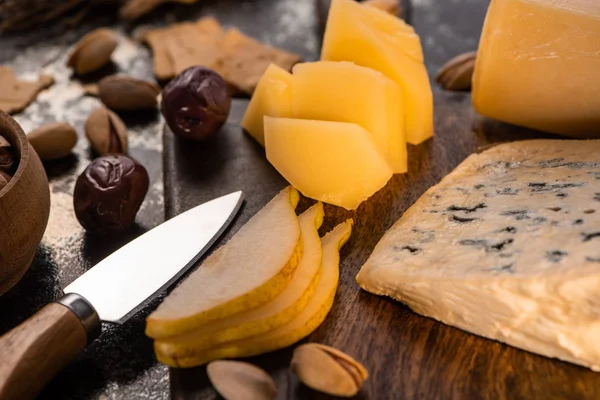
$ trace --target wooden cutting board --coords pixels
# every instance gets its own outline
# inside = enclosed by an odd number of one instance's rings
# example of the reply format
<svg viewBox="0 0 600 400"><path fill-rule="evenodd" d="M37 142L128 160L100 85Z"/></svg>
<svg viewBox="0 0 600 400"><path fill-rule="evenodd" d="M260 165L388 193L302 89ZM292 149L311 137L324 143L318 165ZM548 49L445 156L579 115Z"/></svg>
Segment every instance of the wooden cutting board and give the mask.
<svg viewBox="0 0 600 400"><path fill-rule="evenodd" d="M530 399L600 398L600 375L584 368L540 356L470 334L416 314L400 303L361 291L355 280L356 274L386 230L431 186L435 184L470 154L482 150L500 142L551 136L483 119L473 111L468 93L443 92L434 85L436 136L422 145L409 147L409 174L394 176L388 184L354 212L327 205L322 234L349 217L354 218L355 226L351 239L341 251L341 280L333 308L325 321L306 341L315 341L339 348L364 363L371 375L358 398L375 399L491 398ZM265 159L264 150L242 131L239 124L247 104L247 100L235 100L228 124L211 142L193 143L178 140L167 130L164 137L165 194L168 217L176 215L200 203L235 190L243 189L247 194L245 206L226 237L230 237L287 183ZM414 23L423 40L429 71L432 75L444 61L461 52L475 49L488 1L458 1L449 2L414 1ZM319 394L301 386L288 370L291 348L249 359L263 367L276 378L280 399L303 399L322 398ZM171 371L171 391L174 399L197 399L212 398L216 395L206 378L205 367ZM318 59L318 49L303 48L300 33L278 44L289 49L299 51L308 59ZM257 28L265 39L280 37L281 32L270 30L273 24ZM242 30L256 9L248 6L244 18L236 19ZM313 203L305 199L300 203L299 212ZM306 26L320 27L318 20L302 22ZM310 31L304 43L318 42ZM306 7L305 2L300 1L297 7Z"/></svg>

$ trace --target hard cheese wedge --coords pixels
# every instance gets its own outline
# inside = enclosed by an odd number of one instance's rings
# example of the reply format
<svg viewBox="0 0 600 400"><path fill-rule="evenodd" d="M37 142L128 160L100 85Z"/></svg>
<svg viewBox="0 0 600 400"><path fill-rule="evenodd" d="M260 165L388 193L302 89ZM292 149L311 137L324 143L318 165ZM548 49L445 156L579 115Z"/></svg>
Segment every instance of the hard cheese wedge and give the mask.
<svg viewBox="0 0 600 400"><path fill-rule="evenodd" d="M481 154L469 156L459 167L421 197L383 237L357 276L359 286L373 293L390 296L405 303L416 312L471 332L549 357L554 357L600 370L600 297L600 160L600 141L533 140L500 145Z"/></svg>
<svg viewBox="0 0 600 400"><path fill-rule="evenodd" d="M600 97L598 93L600 86L600 2L596 0L493 0L489 8L479 47L473 83L473 102L478 112L486 116L519 125L550 132L580 136L600 137Z"/></svg>
<svg viewBox="0 0 600 400"><path fill-rule="evenodd" d="M398 83L403 90L404 112L407 142L413 144L418 144L433 136L433 99L429 79L423 61L423 55L419 37L410 26L400 19L376 8L360 4L352 0L332 0L323 43L321 60L336 61L351 61L359 65L372 68L381 72Z"/></svg>
<svg viewBox="0 0 600 400"><path fill-rule="evenodd" d="M294 118L357 123L373 135L373 139L379 150L386 158L394 173L403 173L407 171L406 137L404 132L402 95L400 87L393 81L377 71L347 62L333 62L323 61L310 63L297 64L293 69L293 94L292 106Z"/></svg>
<svg viewBox="0 0 600 400"><path fill-rule="evenodd" d="M147 319L146 334L154 339L182 334L198 328L207 322L250 310L268 302L284 290L299 262L302 254L302 238L298 219L294 211L299 199L298 192L290 186L282 191L244 225L231 240L211 254L188 278L179 285Z"/></svg>
<svg viewBox="0 0 600 400"><path fill-rule="evenodd" d="M195 351L191 350L184 355L174 360L167 354L161 353L160 346L155 345L156 354L159 361L169 364L175 362L177 367L190 367L204 364L216 359L253 356L287 347L297 342L311 333L322 323L332 307L339 280L339 250L350 237L353 223L351 219L336 227L322 239L323 255L320 280L313 295L302 312L290 321L263 334L207 349Z"/></svg>
<svg viewBox="0 0 600 400"><path fill-rule="evenodd" d="M304 246L302 258L289 283L283 291L270 302L246 312L239 313L226 318L208 323L193 331L186 334L171 337L155 342L156 352L161 354L161 361L172 366L179 365L178 359L219 344L261 334L288 322L300 313L306 306L309 300L313 295L320 279L321 271L322 251L321 242L317 230L322 224L324 215L322 203L318 203L299 216Z"/></svg>
<svg viewBox="0 0 600 400"><path fill-rule="evenodd" d="M267 69L257 85L244 116L241 125L254 139L264 147L264 131L263 116L282 117L292 117L292 89L293 75L275 64L271 64Z"/></svg>
<svg viewBox="0 0 600 400"><path fill-rule="evenodd" d="M265 138L267 158L286 180L308 197L352 210L384 186L392 175L392 171L381 154L377 150L369 132L356 124L335 122L265 117Z"/></svg>

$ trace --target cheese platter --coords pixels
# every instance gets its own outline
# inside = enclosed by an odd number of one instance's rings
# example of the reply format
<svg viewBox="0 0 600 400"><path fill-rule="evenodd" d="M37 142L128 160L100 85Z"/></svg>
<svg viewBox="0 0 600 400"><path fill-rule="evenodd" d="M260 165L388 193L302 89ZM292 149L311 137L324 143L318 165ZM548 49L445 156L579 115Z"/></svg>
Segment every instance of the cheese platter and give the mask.
<svg viewBox="0 0 600 400"><path fill-rule="evenodd" d="M128 65L146 78L153 75L163 88L150 81L119 76L91 78L82 90L112 110L96 109L85 124L86 137L94 150L88 171L108 162L109 152L127 153L127 128L144 109L159 110L162 117L139 123L152 132L163 132L164 205L168 220L195 206L242 189L246 204L216 247L194 269L126 326L111 326L100 339L54 379L40 397L87 398L214 398L320 398L329 395L366 398L598 398L597 306L594 299L600 256L594 249L599 227L597 142L579 139L600 137L594 88L599 9L591 2L541 4L539 0L439 3L425 1L367 0L364 5L351 0L269 1L258 2L208 1L198 5L161 5L147 20L133 14L142 10L129 1L121 8L120 17L134 24L88 32L75 47L66 63L82 76L99 65L83 63L96 42L104 64L114 49L149 49ZM80 200L93 172L84 172L77 180L72 199L77 220L88 233L83 245L99 245L93 235L124 231L133 223L142 199L129 196L133 208L115 221ZM135 339L141 362L123 363L112 345L102 377L74 389L71 380L107 358L102 353L108 342L124 348ZM561 21L584 25L584 31L570 32ZM79 275L68 265L59 267L70 276L64 287ZM579 70L582 77L561 85L571 70ZM162 9L185 10L165 19L159 14ZM573 97L566 103L559 102L558 87ZM119 191L99 197L107 207ZM20 285L0 305L19 298ZM105 126L92 120L96 113L109 121ZM129 239L125 234L111 246L123 246ZM510 41L517 30L528 40ZM539 95L514 94L525 87ZM131 364L133 381L122 378ZM550 75L555 83L549 87L541 77ZM131 151L140 152L138 139Z"/></svg>

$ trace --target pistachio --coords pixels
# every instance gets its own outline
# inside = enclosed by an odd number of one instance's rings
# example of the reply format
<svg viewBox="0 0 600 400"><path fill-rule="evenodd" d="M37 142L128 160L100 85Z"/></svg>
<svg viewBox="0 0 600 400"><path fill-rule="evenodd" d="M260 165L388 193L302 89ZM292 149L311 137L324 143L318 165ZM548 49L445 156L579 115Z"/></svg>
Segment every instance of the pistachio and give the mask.
<svg viewBox="0 0 600 400"><path fill-rule="evenodd" d="M475 65L476 57L476 52L469 52L460 55L450 60L443 66L441 68L436 76L436 80L444 89L452 91L469 90L471 87L471 82Z"/></svg>
<svg viewBox="0 0 600 400"><path fill-rule="evenodd" d="M109 63L112 53L116 47L118 42L116 36L111 30L105 28L101 28L93 31L84 36L76 45L69 57L66 66L73 67L78 74L83 75L95 71Z"/></svg>
<svg viewBox="0 0 600 400"><path fill-rule="evenodd" d="M121 119L113 112L103 107L100 107L91 113L85 124L85 129L86 135L93 149L98 155L102 155L110 153L126 153L128 144L127 135L127 128Z"/></svg>
<svg viewBox="0 0 600 400"><path fill-rule="evenodd" d="M7 173L1 170L0 171L0 191L7 185L11 178L11 176Z"/></svg>
<svg viewBox="0 0 600 400"><path fill-rule="evenodd" d="M77 143L77 134L74 128L70 125L66 123L50 123L42 126L28 133L27 137L30 143L37 153L41 160L45 161L58 159L67 156Z"/></svg>
<svg viewBox="0 0 600 400"><path fill-rule="evenodd" d="M356 395L364 382L368 377L368 373L364 367L358 362L348 355L334 348L320 344L314 343L309 343L297 347L294 351L290 366L291 370L295 373L301 382L312 389L335 396L348 397Z"/></svg>
<svg viewBox="0 0 600 400"><path fill-rule="evenodd" d="M277 393L274 381L264 370L251 364L243 362L235 361L220 360L209 363L207 367L207 374L212 384L218 393L226 400L270 400L275 398Z"/></svg>
<svg viewBox="0 0 600 400"><path fill-rule="evenodd" d="M10 144L4 137L0 136L0 171L8 173L13 169L14 163L14 157L12 153Z"/></svg>
<svg viewBox="0 0 600 400"><path fill-rule="evenodd" d="M157 97L161 90L156 84L126 76L118 75L114 75L103 78L98 85L98 94L102 102L109 108L115 110L130 110L155 109L157 106Z"/></svg>

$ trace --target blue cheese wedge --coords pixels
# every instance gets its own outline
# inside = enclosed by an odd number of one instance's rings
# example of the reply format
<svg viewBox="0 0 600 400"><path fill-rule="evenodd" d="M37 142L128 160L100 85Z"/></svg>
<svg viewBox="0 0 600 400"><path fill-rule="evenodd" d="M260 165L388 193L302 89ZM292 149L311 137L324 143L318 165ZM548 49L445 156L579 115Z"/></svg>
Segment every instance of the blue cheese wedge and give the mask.
<svg viewBox="0 0 600 400"><path fill-rule="evenodd" d="M429 189L385 234L357 276L357 281L362 288L374 294L389 296L404 303L416 312L470 332L536 353L582 365L600 372L600 200L600 141L531 140L500 145L482 153L472 155L437 185Z"/></svg>

